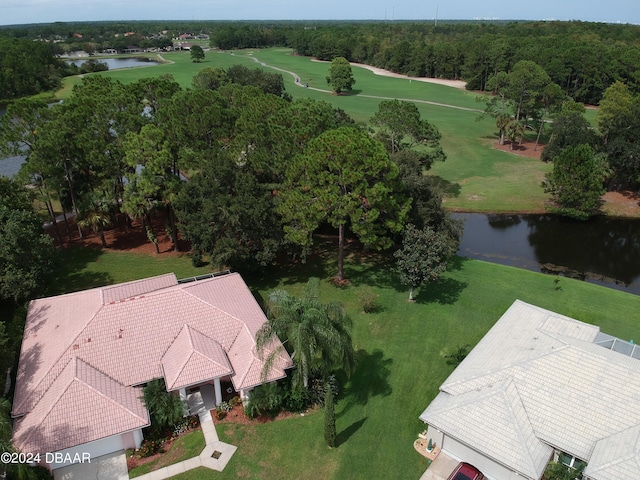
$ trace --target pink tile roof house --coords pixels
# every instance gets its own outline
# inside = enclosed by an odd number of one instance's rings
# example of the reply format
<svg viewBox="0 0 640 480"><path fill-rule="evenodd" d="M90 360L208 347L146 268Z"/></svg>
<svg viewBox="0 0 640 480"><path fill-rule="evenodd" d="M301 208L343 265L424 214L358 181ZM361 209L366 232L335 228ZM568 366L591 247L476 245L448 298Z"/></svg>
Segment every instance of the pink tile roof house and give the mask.
<svg viewBox="0 0 640 480"><path fill-rule="evenodd" d="M201 384L225 376L229 377L237 391L246 391L262 383L282 378L292 363L278 340L261 355L256 349L255 334L267 320L263 312L239 274L233 273L188 283L179 283L172 274L32 301L29 306L18 369L12 415L15 419L13 438L14 445L24 452L55 452L138 429L149 425L149 417L141 398L141 384L163 376L169 391ZM281 351L267 374L263 376L264 359L275 347Z"/></svg>

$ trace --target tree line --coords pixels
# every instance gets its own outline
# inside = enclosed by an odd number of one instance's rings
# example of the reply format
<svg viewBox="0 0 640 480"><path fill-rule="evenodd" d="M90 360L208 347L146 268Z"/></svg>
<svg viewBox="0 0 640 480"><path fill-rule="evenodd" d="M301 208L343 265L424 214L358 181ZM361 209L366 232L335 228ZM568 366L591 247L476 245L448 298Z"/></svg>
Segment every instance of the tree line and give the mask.
<svg viewBox="0 0 640 480"><path fill-rule="evenodd" d="M536 62L567 95L581 103L598 104L605 90L616 81L624 82L634 94L640 92L640 27L635 25L552 21L520 22L447 21L438 23L407 21L381 22L276 21L244 22L203 21L181 22L87 22L5 27L0 30L3 36L24 39L56 39L72 50L86 48L124 48L129 45L144 46L166 46L174 34L187 32L209 34L212 47L225 49L285 46L292 48L299 54L329 61L336 57L343 57L352 62L364 63L402 74L464 80L468 89L485 91L490 77L501 71L510 72L517 63L524 60Z"/></svg>
<svg viewBox="0 0 640 480"><path fill-rule="evenodd" d="M345 22L302 24L263 25L236 23L216 27L211 34L211 45L222 49L267 47L284 45L292 48L299 54L329 61L336 57L343 57L350 61L368 64L402 74L464 80L468 89L485 91L490 77L501 71L510 72L519 61L535 61L562 90L576 101L591 104L598 104L606 88L616 81L622 81L634 92L640 92L640 27L633 25L617 25L582 22L520 22L498 23L470 22L447 22L436 25L425 22Z"/></svg>
<svg viewBox="0 0 640 480"><path fill-rule="evenodd" d="M61 78L70 74L70 69L65 63L57 58L54 46L50 44L25 40L4 38L0 38L0 102L54 90L61 86Z"/></svg>

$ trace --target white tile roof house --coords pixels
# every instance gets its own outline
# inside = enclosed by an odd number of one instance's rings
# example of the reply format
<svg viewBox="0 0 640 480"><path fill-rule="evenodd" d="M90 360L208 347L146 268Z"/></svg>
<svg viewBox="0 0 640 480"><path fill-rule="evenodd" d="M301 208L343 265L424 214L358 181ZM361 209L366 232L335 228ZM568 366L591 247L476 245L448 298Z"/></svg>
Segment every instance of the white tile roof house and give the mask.
<svg viewBox="0 0 640 480"><path fill-rule="evenodd" d="M74 461L48 462L46 453L61 452L75 458L75 452L90 452L93 458L129 448L139 447L142 440L142 428L149 425L149 416L141 398L143 385L150 380L163 377L169 391L179 391L183 399L187 390L213 383L217 404L221 401L220 381L229 381L242 396L258 384L283 378L292 361L277 339L262 355L256 348L256 333L267 320L262 310L239 274L231 273L182 284L171 274L32 301L29 306L20 356L12 414L14 418L13 444L23 452L40 453L42 462L54 470ZM263 378L264 359L274 349L279 349L275 361Z"/></svg>
<svg viewBox="0 0 640 480"><path fill-rule="evenodd" d="M587 462L584 478L590 480L640 480L640 350L633 345L599 332L599 328L517 300L505 313L440 387L440 392L419 418L429 425L428 435L444 452L457 459L473 464L489 479L502 480L540 479L547 465L557 451L566 454L562 457Z"/></svg>

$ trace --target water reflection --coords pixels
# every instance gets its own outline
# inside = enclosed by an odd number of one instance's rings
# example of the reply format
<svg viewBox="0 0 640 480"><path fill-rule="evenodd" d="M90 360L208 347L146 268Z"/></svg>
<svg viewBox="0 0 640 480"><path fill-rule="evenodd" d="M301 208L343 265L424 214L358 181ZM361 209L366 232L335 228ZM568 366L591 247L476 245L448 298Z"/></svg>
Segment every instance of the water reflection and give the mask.
<svg viewBox="0 0 640 480"><path fill-rule="evenodd" d="M550 215L504 215L460 214L456 216L466 219L464 235L459 252L460 255L528 269L578 278L594 283L640 294L640 220L630 219L595 218L587 222L577 222Z"/></svg>

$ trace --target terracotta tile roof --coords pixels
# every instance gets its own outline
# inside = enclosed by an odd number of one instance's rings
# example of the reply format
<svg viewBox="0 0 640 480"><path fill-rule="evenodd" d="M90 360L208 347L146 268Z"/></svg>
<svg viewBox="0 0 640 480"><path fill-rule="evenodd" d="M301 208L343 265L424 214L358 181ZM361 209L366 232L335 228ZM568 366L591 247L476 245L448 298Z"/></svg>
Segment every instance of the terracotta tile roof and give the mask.
<svg viewBox="0 0 640 480"><path fill-rule="evenodd" d="M49 410L44 407L65 383L63 372L75 357L116 383L128 387L139 385L168 373L175 388L188 382L199 383L233 371L232 381L238 390L258 385L263 362L255 350L255 333L267 319L239 274L230 274L180 285L172 274L139 281L37 300L30 303L21 351L12 413L14 417L27 416L18 422L14 437L19 441L26 439L23 429L30 425L41 425L47 428L38 437L43 441L73 409L65 410L69 403L60 403L59 417L51 417ZM265 350L265 355L277 348L282 350L267 376L269 380L283 377L292 362L278 341ZM179 368L181 358L179 344L185 344L190 341L192 357ZM74 439L81 444L91 434ZM210 372L205 365L216 371Z"/></svg>
<svg viewBox="0 0 640 480"><path fill-rule="evenodd" d="M33 452L53 452L149 425L148 413L139 397L142 393L140 388L128 387L120 384L78 358L72 358L67 363L56 380L30 414L17 420L14 426L14 442L22 451Z"/></svg>
<svg viewBox="0 0 640 480"><path fill-rule="evenodd" d="M177 281L175 274L171 273L155 277L105 287L101 288L103 303L104 304L120 301L131 298L175 285Z"/></svg>
<svg viewBox="0 0 640 480"><path fill-rule="evenodd" d="M185 324L178 335L162 358L162 365L167 388L170 391L200 383L204 381L232 374L233 372L224 350L217 342L186 325Z"/></svg>

